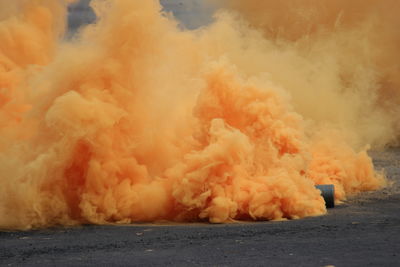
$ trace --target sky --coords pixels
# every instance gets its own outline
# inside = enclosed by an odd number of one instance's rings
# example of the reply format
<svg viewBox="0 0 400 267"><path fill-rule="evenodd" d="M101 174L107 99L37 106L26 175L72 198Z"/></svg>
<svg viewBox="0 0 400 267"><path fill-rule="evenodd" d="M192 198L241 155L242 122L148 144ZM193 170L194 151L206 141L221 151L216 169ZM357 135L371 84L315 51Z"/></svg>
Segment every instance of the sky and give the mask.
<svg viewBox="0 0 400 267"><path fill-rule="evenodd" d="M203 1L195 0L161 0L161 3L164 7L166 12L172 12L174 16L180 20L183 27L190 29L195 29L210 22L212 18L211 17L211 8L206 6ZM69 27L70 31L74 31L82 25L93 22L95 19L95 15L91 10L89 6L90 0L81 0L75 4L70 7L69 18Z"/></svg>

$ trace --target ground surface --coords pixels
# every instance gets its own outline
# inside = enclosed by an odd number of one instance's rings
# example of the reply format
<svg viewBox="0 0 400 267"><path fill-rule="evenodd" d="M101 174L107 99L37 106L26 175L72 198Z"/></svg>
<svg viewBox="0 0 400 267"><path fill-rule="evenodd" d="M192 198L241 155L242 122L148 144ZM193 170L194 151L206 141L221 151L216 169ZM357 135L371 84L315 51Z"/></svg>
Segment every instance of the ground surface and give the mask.
<svg viewBox="0 0 400 267"><path fill-rule="evenodd" d="M0 232L0 266L48 266L61 265L66 266L105 265L170 266L287 266L295 265L302 266L399 266L400 259L400 148L371 153L378 168L385 168L387 175L394 183L391 187L381 191L362 194L333 209L325 216L291 221L220 225L197 224L185 225L89 226L73 228L59 228L25 232Z"/></svg>

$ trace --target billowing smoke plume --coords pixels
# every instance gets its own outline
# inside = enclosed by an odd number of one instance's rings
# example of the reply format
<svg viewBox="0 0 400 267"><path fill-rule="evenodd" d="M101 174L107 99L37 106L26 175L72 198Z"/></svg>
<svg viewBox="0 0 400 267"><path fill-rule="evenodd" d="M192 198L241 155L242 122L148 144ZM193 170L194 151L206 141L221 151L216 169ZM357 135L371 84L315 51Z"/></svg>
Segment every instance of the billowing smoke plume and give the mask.
<svg viewBox="0 0 400 267"><path fill-rule="evenodd" d="M268 0L264 1L250 0L214 0L225 4L242 15L251 26L261 30L264 37L273 42L283 54L276 58L276 51L270 52L270 56L265 58L266 63L259 66L254 65L252 72L265 71L272 72L272 78L291 92L295 109L305 117L324 124L330 123L350 131L355 135L352 142L358 145L369 143L375 146L381 146L389 143L394 144L398 142L400 129L400 32L398 28L400 21L398 14L400 10L400 2L396 0L384 0L380 1L368 0L337 1L323 0L286 0L280 1ZM310 101L311 97L318 101Z"/></svg>
<svg viewBox="0 0 400 267"><path fill-rule="evenodd" d="M294 32L277 39L278 31L265 31L265 24L246 20L231 12L221 12L212 25L193 31L183 31L169 15L164 15L160 3L155 0L95 0L91 2L98 18L96 24L86 26L72 41L61 41L65 19L66 1L24 1L20 0L0 17L0 227L22 229L60 224L154 221L160 220L225 222L234 219L250 219L257 220L291 218L320 215L326 212L324 202L314 184L335 183L337 201L345 199L346 195L382 187L385 179L374 171L372 163L365 150L369 142L384 143L393 139L394 118L380 106L380 73L373 58L366 57L368 48L379 54L369 20L360 20L356 27L335 26L334 33L320 31L321 38L295 37L302 34L293 28ZM334 43L330 33L337 37Z"/></svg>

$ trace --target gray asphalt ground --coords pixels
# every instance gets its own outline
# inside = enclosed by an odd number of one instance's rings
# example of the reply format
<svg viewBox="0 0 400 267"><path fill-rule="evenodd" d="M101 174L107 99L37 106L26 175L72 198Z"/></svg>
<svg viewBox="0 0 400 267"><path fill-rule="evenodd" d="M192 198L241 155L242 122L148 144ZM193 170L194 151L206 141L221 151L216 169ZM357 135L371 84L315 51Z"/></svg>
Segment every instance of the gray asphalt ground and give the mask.
<svg viewBox="0 0 400 267"><path fill-rule="evenodd" d="M392 148L382 151L370 152L378 169L385 169L387 176L393 183L390 187L380 191L361 194L330 210L326 216L297 220L276 222L238 223L216 225L204 224L177 224L173 225L161 224L147 224L123 226L96 226L90 225L71 228L57 228L36 230L24 232L0 232L0 266L179 266L358 266L400 266L400 148ZM70 27L75 29L81 24L94 18L86 15L80 21ZM171 0L172 5L177 3Z"/></svg>
<svg viewBox="0 0 400 267"><path fill-rule="evenodd" d="M372 153L377 168L384 168L393 185L381 191L365 193L351 199L331 210L324 216L288 221L274 222L238 223L214 225L208 224L178 224L172 225L150 224L119 226L83 226L72 228L60 228L46 229L24 232L0 232L0 265L5 266L127 266L303 266L400 266L400 148L392 148L384 151Z"/></svg>

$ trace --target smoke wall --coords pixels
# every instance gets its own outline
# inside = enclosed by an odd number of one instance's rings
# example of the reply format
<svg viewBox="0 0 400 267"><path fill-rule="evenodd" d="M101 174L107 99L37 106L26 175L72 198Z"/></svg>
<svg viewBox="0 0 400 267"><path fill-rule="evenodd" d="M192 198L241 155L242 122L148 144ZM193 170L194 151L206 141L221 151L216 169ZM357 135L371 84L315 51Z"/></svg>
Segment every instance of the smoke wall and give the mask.
<svg viewBox="0 0 400 267"><path fill-rule="evenodd" d="M274 10L268 6L272 22L263 22L260 14L254 11L255 21L248 17L250 2L233 1L227 8L218 12L213 23L195 30L186 30L155 0L93 0L91 5L97 17L95 23L82 27L72 38L64 39L64 33L68 1L20 1L12 5L1 2L0 11L7 7L7 14L0 17L0 228L23 229L60 225L153 222L158 220L227 222L233 220L262 220L293 219L326 214L325 204L315 184L335 184L337 203L350 194L378 189L385 185L386 179L375 170L366 150L370 144L381 146L395 140L396 114L389 109L397 99L393 96L386 103L383 82L386 71L378 68L379 60L384 52L374 38L375 31L368 20L357 23L357 27L335 26L334 32L313 30L306 37L298 28L288 33L270 32L265 25L275 25Z"/></svg>
<svg viewBox="0 0 400 267"><path fill-rule="evenodd" d="M288 51L288 59L281 63L286 71L292 70L289 80L286 78L288 73L279 69L274 77L278 79L293 96L293 103L298 111L306 117L322 123L331 123L355 134L352 140L360 145L368 143L376 147L398 143L400 114L399 109L400 89L399 71L400 69L399 58L400 33L397 26L400 22L397 15L400 9L400 2L394 0L372 1L331 1L327 0L319 1L310 0L278 1L234 0L221 2L245 18L247 23L261 31L265 38L273 42L281 49ZM310 102L309 98L317 98L319 101ZM262 66L264 71L267 66ZM268 70L275 68L270 66Z"/></svg>

